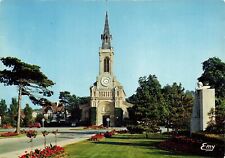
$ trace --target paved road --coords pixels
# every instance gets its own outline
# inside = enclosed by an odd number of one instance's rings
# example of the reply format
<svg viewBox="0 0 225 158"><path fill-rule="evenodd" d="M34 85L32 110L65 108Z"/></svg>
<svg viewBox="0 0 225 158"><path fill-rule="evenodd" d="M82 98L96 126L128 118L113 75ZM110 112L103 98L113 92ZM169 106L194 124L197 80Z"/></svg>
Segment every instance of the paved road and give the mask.
<svg viewBox="0 0 225 158"><path fill-rule="evenodd" d="M26 137L14 139L12 138L4 139L0 139L0 154L3 154L9 152L25 149L31 149L32 144L34 149L35 147L39 146L43 146L44 142L44 138L42 135L38 135L35 139L34 138L32 143L31 143L29 138ZM66 133L62 133L57 136L57 143L59 143L62 141L74 139L84 138L88 138L90 135L91 134L86 134ZM50 135L46 136L47 144L48 146L51 142L52 145L55 145L55 136L52 134L48 134Z"/></svg>
<svg viewBox="0 0 225 158"><path fill-rule="evenodd" d="M39 148L43 148L44 141L44 137L40 134L34 139L33 140L33 147L31 147L31 144L29 138L25 137L0 139L0 158L16 158L20 155L26 151L30 151L32 149ZM92 135L95 133L103 132L107 130L83 130L67 128L59 128L59 133L57 136L57 144L62 146L68 144L79 141L87 139ZM50 133L46 138L47 138L47 145L51 144L55 146L55 137L54 135ZM45 128L45 130L50 131L57 129L55 128ZM14 129L9 129L11 130L3 130L6 131L14 131ZM43 129L37 129L39 132L44 130ZM3 129L0 130L1 132Z"/></svg>
<svg viewBox="0 0 225 158"><path fill-rule="evenodd" d="M30 150L38 148L39 149L44 148L44 138L41 133L41 131L46 130L50 132L54 130L58 129L59 132L57 136L57 145L63 146L69 144L80 141L90 138L90 136L96 133L103 132L105 132L113 129L95 130L84 130L80 128L63 127L61 128L53 128L47 127L49 128L32 128L38 131L39 135L34 139L33 140L33 147L31 147L31 144L26 136L22 137L10 138L0 139L0 158L19 158L17 157L21 155L26 151L30 151ZM47 145L51 144L55 146L55 137L54 135L50 133L46 138L47 138ZM0 129L0 132L15 131L15 129ZM113 128L119 130L126 129L124 128ZM28 127L26 130L29 129Z"/></svg>

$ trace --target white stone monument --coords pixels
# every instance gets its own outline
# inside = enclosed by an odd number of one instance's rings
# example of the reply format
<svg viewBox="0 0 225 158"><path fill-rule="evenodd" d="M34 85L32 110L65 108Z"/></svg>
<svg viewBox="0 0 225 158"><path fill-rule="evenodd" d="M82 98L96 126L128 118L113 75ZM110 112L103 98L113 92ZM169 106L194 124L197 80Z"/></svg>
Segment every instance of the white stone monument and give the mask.
<svg viewBox="0 0 225 158"><path fill-rule="evenodd" d="M191 132L193 132L204 131L206 128L208 124L207 124L210 120L208 114L213 107L215 110L215 89L210 88L210 86L202 86L204 85L200 82L198 82L197 85L197 87L195 91L194 106L193 104L191 123Z"/></svg>

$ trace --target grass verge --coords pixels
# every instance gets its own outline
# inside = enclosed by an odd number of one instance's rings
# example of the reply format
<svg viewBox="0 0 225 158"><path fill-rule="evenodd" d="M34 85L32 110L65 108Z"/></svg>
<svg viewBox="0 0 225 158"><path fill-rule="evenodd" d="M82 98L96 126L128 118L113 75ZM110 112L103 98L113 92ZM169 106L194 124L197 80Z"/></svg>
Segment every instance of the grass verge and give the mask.
<svg viewBox="0 0 225 158"><path fill-rule="evenodd" d="M111 138L106 138L98 142L85 141L69 145L65 147L65 150L68 154L68 158L158 158L171 157L175 158L184 157L190 158L199 157L199 156L186 155L182 155L163 150L157 148L156 145L159 142L167 138L161 134L157 134L149 135L149 139L145 139L145 135L124 134L122 135L116 135Z"/></svg>

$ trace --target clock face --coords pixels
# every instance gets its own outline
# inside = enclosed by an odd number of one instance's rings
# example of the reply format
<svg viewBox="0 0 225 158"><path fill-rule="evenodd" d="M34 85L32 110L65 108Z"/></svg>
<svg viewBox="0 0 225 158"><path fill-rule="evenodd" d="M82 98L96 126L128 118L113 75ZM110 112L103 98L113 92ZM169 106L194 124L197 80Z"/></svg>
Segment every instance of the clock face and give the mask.
<svg viewBox="0 0 225 158"><path fill-rule="evenodd" d="M102 85L104 86L108 86L110 82L110 77L102 77L101 82Z"/></svg>

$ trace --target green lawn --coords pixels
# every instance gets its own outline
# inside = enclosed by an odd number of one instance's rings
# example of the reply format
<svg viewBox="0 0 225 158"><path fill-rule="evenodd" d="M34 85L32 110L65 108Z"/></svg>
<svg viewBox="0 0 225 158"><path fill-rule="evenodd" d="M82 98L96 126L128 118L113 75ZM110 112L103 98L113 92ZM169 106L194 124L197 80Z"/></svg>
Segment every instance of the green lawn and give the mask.
<svg viewBox="0 0 225 158"><path fill-rule="evenodd" d="M71 158L148 158L175 157L185 157L187 158L198 157L200 156L182 155L177 155L177 154L162 150L156 148L156 143L161 141L164 139L166 139L165 136L159 135L149 135L150 139L146 139L145 140L144 135L135 135L128 134L124 135L117 135L112 138L105 138L105 139L98 142L86 141L81 142L69 145L65 147L65 151L68 153L68 157Z"/></svg>

